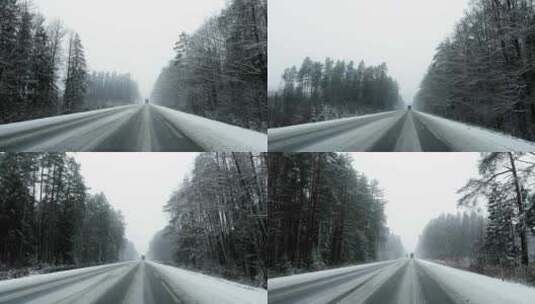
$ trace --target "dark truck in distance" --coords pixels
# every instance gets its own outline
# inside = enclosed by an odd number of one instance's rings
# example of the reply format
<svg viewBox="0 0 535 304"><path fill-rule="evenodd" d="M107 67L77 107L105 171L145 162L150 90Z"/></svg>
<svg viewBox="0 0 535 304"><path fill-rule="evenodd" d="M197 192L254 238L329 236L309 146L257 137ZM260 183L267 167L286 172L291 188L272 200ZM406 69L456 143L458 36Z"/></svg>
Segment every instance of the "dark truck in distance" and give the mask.
<svg viewBox="0 0 535 304"><path fill-rule="evenodd" d="M145 104L149 104L149 99L145 99Z"/></svg>
<svg viewBox="0 0 535 304"><path fill-rule="evenodd" d="M411 111L412 109L412 105L408 105L408 110Z"/></svg>

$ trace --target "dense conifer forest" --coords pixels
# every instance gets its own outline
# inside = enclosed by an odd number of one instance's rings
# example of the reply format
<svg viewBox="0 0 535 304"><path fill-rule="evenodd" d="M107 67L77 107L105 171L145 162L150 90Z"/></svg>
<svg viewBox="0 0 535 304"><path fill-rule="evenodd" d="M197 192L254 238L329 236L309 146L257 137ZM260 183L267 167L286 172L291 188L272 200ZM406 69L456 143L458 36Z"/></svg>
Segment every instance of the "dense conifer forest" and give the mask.
<svg viewBox="0 0 535 304"><path fill-rule="evenodd" d="M531 140L535 139L535 8L532 0L477 0L471 2L468 10L457 25L453 34L442 42L438 47L432 63L421 84L421 88L415 100L417 109L444 117L502 131L520 137Z"/></svg>
<svg viewBox="0 0 535 304"><path fill-rule="evenodd" d="M346 265L370 262L382 259L396 259L406 254L399 238L390 232L386 224L384 209L386 203L380 187L377 182L369 179L353 167L352 158L346 154L328 153L269 153L269 238L267 252L268 257L267 264L272 275L288 274L305 271L318 270Z"/></svg>
<svg viewBox="0 0 535 304"><path fill-rule="evenodd" d="M0 271L11 268L37 269L56 266L69 267L83 266L116 262L122 259L137 258L137 253L124 237L125 223L120 211L113 209L103 193L90 194L80 172L80 164L72 157L62 153L2 153L0 157Z"/></svg>
<svg viewBox="0 0 535 304"><path fill-rule="evenodd" d="M163 230L157 233L150 244L149 257L156 260L173 264L198 271L202 271L235 280L239 280L256 285L267 287L267 274L265 262L265 247L267 235L267 154L237 153L204 153L197 157L193 170L182 182L178 189L171 196L165 208L170 217L169 225Z"/></svg>
<svg viewBox="0 0 535 304"><path fill-rule="evenodd" d="M129 76L120 76L97 73L90 74L82 39L78 33L68 30L61 20L48 21L35 9L32 1L10 0L1 0L0 8L0 124L95 109L103 107L138 102L140 97L137 85Z"/></svg>
<svg viewBox="0 0 535 304"><path fill-rule="evenodd" d="M535 168L535 155L531 153L484 153L479 162L479 177L471 179L459 192L462 196L459 202L459 206L473 210L464 214L444 215L431 221L423 231L418 246L418 252L423 258L437 259L451 262L458 266L498 277L517 279L530 282L535 277L535 273L531 262L535 260L535 193L533 189L533 175ZM475 212L480 210L485 212Z"/></svg>
<svg viewBox="0 0 535 304"><path fill-rule="evenodd" d="M399 87L396 81L388 75L388 69L385 63L378 66L366 66L362 60L357 67L353 61L348 62L328 58L323 62L315 62L309 58L305 58L300 68L294 66L285 70L282 76L283 82L279 91L270 94L268 103L270 115L270 127L278 127L326 120L350 116L360 115L399 109L403 107L403 102L399 92Z"/></svg>
<svg viewBox="0 0 535 304"><path fill-rule="evenodd" d="M267 0L231 0L221 13L208 19L199 29L192 33L181 33L175 46L176 57L170 62L169 66L163 69L154 87L151 99L154 103L190 113L251 129L265 131L267 126Z"/></svg>

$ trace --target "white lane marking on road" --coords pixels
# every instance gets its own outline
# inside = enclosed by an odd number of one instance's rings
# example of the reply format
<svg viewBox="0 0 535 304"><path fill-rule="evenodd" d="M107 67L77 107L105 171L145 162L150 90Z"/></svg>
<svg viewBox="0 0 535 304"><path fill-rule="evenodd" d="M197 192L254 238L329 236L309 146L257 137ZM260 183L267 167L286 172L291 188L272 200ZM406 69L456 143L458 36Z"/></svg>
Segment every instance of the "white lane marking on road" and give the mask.
<svg viewBox="0 0 535 304"><path fill-rule="evenodd" d="M42 295L30 301L24 302L27 304L57 304L65 303L73 304L71 303L83 304L92 302L92 298L100 291L108 287L119 278L126 274L130 268L128 267L121 267L119 268L113 269L88 278L67 287L60 285L59 284L57 289L48 293Z"/></svg>
<svg viewBox="0 0 535 304"><path fill-rule="evenodd" d="M125 298L122 303L125 304L137 304L135 303L144 304L144 290L143 286L144 282L143 283L144 266L142 262L138 268L130 285L126 293Z"/></svg>
<svg viewBox="0 0 535 304"><path fill-rule="evenodd" d="M178 298L172 291L168 286L166 282L162 280L161 281L161 282L164 287L169 294L177 304L182 304L182 303Z"/></svg>
<svg viewBox="0 0 535 304"><path fill-rule="evenodd" d="M392 296L396 296L397 303L401 304L405 303L420 304L425 304L425 303L419 282L419 279L416 273L414 260L411 260L401 279L401 285L399 289L398 294Z"/></svg>
<svg viewBox="0 0 535 304"><path fill-rule="evenodd" d="M143 110L141 125L142 123L141 130L141 131L139 135L141 136L141 151L144 152L151 152L152 150L152 123L149 108L146 104L145 106L143 106Z"/></svg>
<svg viewBox="0 0 535 304"><path fill-rule="evenodd" d="M407 115L407 117L403 125L400 135L398 139L394 150L398 152L421 152L422 149L413 119L412 110Z"/></svg>

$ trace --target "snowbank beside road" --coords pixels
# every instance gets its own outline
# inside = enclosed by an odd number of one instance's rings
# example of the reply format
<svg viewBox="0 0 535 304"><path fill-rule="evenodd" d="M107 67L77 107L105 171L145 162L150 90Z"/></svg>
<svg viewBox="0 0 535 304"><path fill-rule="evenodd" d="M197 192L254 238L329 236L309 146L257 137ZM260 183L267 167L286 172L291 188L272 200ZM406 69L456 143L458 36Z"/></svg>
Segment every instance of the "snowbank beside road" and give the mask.
<svg viewBox="0 0 535 304"><path fill-rule="evenodd" d="M323 152L336 151L365 151L369 149L399 121L401 120L407 111L393 111L361 116L293 126L271 129L267 132L269 133L269 151Z"/></svg>
<svg viewBox="0 0 535 304"><path fill-rule="evenodd" d="M132 264L132 262L124 262L122 263L110 264L99 266L89 267L53 273L45 274L39 274L17 279L8 280L4 281L0 281L0 294L23 288L30 288L34 286L51 282L73 278L78 276L97 272L104 271L125 266Z"/></svg>
<svg viewBox="0 0 535 304"><path fill-rule="evenodd" d="M0 138L30 131L37 129L58 125L81 119L89 118L100 115L109 114L133 107L139 107L139 105L129 105L125 106L122 106L111 108L64 115L55 116L32 120L0 125Z"/></svg>
<svg viewBox="0 0 535 304"><path fill-rule="evenodd" d="M203 274L185 270L170 266L155 263L149 261L148 264L161 274L165 281L173 290L179 298L188 297L195 303L202 304L210 304L214 303L225 304L263 304L267 303L267 291L263 289L251 287L222 279L208 276Z"/></svg>
<svg viewBox="0 0 535 304"><path fill-rule="evenodd" d="M427 261L418 260L432 277L449 291L453 293L465 303L484 304L533 304L535 297L535 288L516 283L508 282L482 275L445 266Z"/></svg>
<svg viewBox="0 0 535 304"><path fill-rule="evenodd" d="M301 274L293 275L271 279L268 280L268 289L275 289L297 285L313 281L324 279L338 275L353 272L357 270L361 270L375 266L383 265L386 266L393 263L393 261L389 261L385 262L380 262L346 267L327 270L312 272Z"/></svg>
<svg viewBox="0 0 535 304"><path fill-rule="evenodd" d="M490 151L499 152L508 152L512 151L519 152L531 152L535 151L535 143L524 140L490 130L450 120L422 112L412 111L415 115L427 128L431 132L442 141L446 143L456 151L473 152L486 152Z"/></svg>
<svg viewBox="0 0 535 304"><path fill-rule="evenodd" d="M197 144L207 151L221 151L244 152L267 152L267 135L262 133L223 123L198 116L174 110L160 106L151 105L169 122Z"/></svg>
<svg viewBox="0 0 535 304"><path fill-rule="evenodd" d="M374 114L365 115L331 120L319 122L309 123L285 127L277 128L273 128L269 129L269 136L270 140L276 141L285 138L300 135L311 132L319 131L326 128L330 128L348 124L364 119L369 118L381 118L386 115L391 114L398 112L399 111L393 111L389 112L385 112Z"/></svg>

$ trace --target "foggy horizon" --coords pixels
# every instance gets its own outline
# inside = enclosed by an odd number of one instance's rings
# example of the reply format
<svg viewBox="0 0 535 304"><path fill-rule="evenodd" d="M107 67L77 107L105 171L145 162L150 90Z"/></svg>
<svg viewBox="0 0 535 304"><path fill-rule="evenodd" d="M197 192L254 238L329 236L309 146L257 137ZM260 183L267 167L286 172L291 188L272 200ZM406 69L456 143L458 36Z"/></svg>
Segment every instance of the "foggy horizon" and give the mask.
<svg viewBox="0 0 535 304"><path fill-rule="evenodd" d="M149 2L141 1L111 1L97 0L93 1L71 0L40 0L34 2L33 7L46 18L47 23L57 19L61 20L68 29L79 33L83 45L85 49L88 66L91 71L130 73L133 79L138 82L142 97L149 98L154 85L161 70L175 57L174 46L178 40L181 32L192 33L198 29L204 21L220 12L224 7L226 0L211 0L199 2L192 5L187 0L157 0Z"/></svg>
<svg viewBox="0 0 535 304"><path fill-rule="evenodd" d="M82 175L89 188L89 193L96 193L103 192L112 206L123 214L126 226L125 235L128 240L133 242L139 254L146 254L151 240L156 233L168 224L168 218L162 209L174 191L178 189L184 177L190 173L193 166L193 161L198 153L125 153L72 153L76 160L80 162Z"/></svg>
<svg viewBox="0 0 535 304"><path fill-rule="evenodd" d="M362 60L369 66L387 63L390 74L400 84L400 92L406 104L411 104L439 44L453 33L455 26L463 16L463 12L468 6L469 0L439 1L411 0L402 2L389 0L367 1L352 1L348 0L336 1L337 5L319 0L299 0L293 1L271 0L269 20L270 28L268 43L270 58L268 70L268 87L270 91L279 90L284 69L295 65L299 67L304 59L308 57L315 61L324 61L327 57L336 60L354 61L357 65ZM306 6L306 14L295 15L295 12L302 12Z"/></svg>
<svg viewBox="0 0 535 304"><path fill-rule="evenodd" d="M464 210L457 208L457 203L460 196L457 192L471 178L478 177L477 164L479 153L353 153L353 165L355 169L369 177L377 180L387 202L385 208L386 222L392 233L400 236L407 252L414 252L423 229L429 221L443 214L455 214Z"/></svg>

